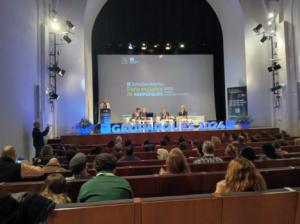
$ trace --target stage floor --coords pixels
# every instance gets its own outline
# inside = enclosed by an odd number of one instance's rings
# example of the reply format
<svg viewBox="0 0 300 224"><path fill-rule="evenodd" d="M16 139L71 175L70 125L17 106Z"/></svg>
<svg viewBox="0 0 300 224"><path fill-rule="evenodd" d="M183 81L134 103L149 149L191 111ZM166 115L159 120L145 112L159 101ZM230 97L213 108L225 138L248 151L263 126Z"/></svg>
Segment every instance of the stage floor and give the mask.
<svg viewBox="0 0 300 224"><path fill-rule="evenodd" d="M159 143L164 136L168 136L172 142L176 142L179 137L181 136L188 140L197 140L201 141L206 140L210 140L211 136L216 136L221 137L222 133L226 132L238 134L242 132L247 132L251 136L257 134L261 132L266 132L273 135L280 132L278 128L252 128L248 129L221 130L194 131L167 132L155 132L139 133L105 134L76 135L67 135L61 136L61 143L64 144L87 145L106 144L110 141L115 139L115 137L119 135L124 139L122 140L129 139L135 144L142 144L146 139L153 143Z"/></svg>

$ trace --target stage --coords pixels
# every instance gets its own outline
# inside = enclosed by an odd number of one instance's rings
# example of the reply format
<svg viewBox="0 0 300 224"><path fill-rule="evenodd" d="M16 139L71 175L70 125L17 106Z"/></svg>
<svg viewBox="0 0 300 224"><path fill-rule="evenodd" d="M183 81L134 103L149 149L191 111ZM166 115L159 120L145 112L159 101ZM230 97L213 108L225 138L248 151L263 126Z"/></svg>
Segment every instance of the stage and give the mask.
<svg viewBox="0 0 300 224"><path fill-rule="evenodd" d="M132 140L133 144L143 144L144 141L147 140L154 143L159 143L162 137L167 136L171 139L172 142L176 142L179 137L181 136L188 140L197 140L201 141L206 140L210 140L211 136L216 136L221 137L222 133L226 132L238 134L242 132L247 132L251 136L262 132L266 132L273 135L275 134L279 134L280 132L278 128L251 128L247 129L220 130L195 131L188 131L166 132L156 132L134 133L110 134L101 134L79 135L67 135L61 136L61 143L64 144L87 145L106 144L110 141L115 139L115 137L119 135L122 136L123 140L128 139Z"/></svg>

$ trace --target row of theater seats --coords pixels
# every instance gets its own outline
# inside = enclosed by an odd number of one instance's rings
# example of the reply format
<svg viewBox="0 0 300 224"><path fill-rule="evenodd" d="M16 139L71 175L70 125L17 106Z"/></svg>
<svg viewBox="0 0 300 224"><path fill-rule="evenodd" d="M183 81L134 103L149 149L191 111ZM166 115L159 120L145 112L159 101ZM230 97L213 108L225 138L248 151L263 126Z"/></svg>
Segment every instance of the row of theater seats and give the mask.
<svg viewBox="0 0 300 224"><path fill-rule="evenodd" d="M100 223L111 224L183 224L274 224L300 224L300 193L296 191L289 191L282 189L278 189L275 191L261 193L257 192L247 193L248 192L227 194L216 197L212 195L197 195L170 197L142 198L137 198L134 200L127 200L88 204L75 204L62 206L55 209L53 213L48 217L47 224L79 224L83 223L96 224Z"/></svg>
<svg viewBox="0 0 300 224"><path fill-rule="evenodd" d="M77 151L84 152L82 153L88 154L96 147L100 147L98 148L102 151L100 152L107 152L111 151L111 148L107 147L107 145L105 144L99 144L97 145L78 145L77 148L78 148ZM264 144L271 144L275 141L260 141L258 142L251 142L247 143L249 146L254 147L260 147ZM144 147L140 145L134 145L134 148L135 152L142 152L144 151ZM216 145L217 150L218 149L225 149L228 144L229 143L222 143L218 145ZM178 144L174 143L164 146L166 149L171 149L175 147L178 147ZM291 146L295 144L293 140L289 140L284 142ZM57 150L59 152L63 145L53 145ZM155 144L155 148L160 148L159 143ZM189 144L186 145L190 148L193 147Z"/></svg>
<svg viewBox="0 0 300 224"><path fill-rule="evenodd" d="M300 155L300 146L296 145L291 145L289 146L285 146L281 147L281 149L290 153L282 157L288 158L295 157L299 157ZM156 152L136 152L135 155L141 159L144 160L152 160L157 159L157 155ZM191 157L197 157L197 151L193 150L183 150L184 155L188 158ZM224 157L225 155L225 150L223 149L217 149L214 154L217 156ZM95 158L96 155L87 155L87 162L93 162ZM262 154L262 150L258 147L253 148L256 154L258 155ZM56 156L60 162L62 162L66 160L66 156ZM111 150L105 150L102 152L111 152ZM226 157L225 160L227 160Z"/></svg>
<svg viewBox="0 0 300 224"><path fill-rule="evenodd" d="M130 184L133 190L135 197L146 197L169 196L193 194L211 193L215 191L216 183L224 178L226 171L222 170L223 171L199 172L189 174L173 175L163 176L155 175L133 176L126 176L124 177ZM289 187L300 187L300 166L296 166L294 167L288 167L266 168L260 170L266 181L269 190L270 189ZM34 181L30 182L4 183L0 183L0 192L7 193L16 193L24 191L39 192L44 182L42 181ZM86 182L86 180L75 180L67 182L67 194L71 197L72 201L76 201L78 193L82 184Z"/></svg>

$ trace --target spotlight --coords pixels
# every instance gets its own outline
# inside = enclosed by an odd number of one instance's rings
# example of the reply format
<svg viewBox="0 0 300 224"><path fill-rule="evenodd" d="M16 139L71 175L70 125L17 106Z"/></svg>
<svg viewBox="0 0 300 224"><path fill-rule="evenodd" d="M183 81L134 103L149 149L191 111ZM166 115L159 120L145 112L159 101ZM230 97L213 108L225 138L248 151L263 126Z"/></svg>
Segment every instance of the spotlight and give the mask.
<svg viewBox="0 0 300 224"><path fill-rule="evenodd" d="M155 49L159 47L161 45L157 44L154 44L153 46Z"/></svg>
<svg viewBox="0 0 300 224"><path fill-rule="evenodd" d="M275 30L273 30L269 31L273 34L275 33Z"/></svg>
<svg viewBox="0 0 300 224"><path fill-rule="evenodd" d="M185 44L184 43L180 43L179 47L182 49L186 48L185 47Z"/></svg>
<svg viewBox="0 0 300 224"><path fill-rule="evenodd" d="M130 43L128 45L128 49L131 50L135 49L134 48L134 45Z"/></svg>
<svg viewBox="0 0 300 224"><path fill-rule="evenodd" d="M269 38L266 36L264 34L260 41L262 43L263 43Z"/></svg>
<svg viewBox="0 0 300 224"><path fill-rule="evenodd" d="M50 71L55 73L60 76L64 76L66 72L64 69L62 69L56 65L53 66L48 68L49 70Z"/></svg>
<svg viewBox="0 0 300 224"><path fill-rule="evenodd" d="M282 87L283 89L283 85L279 84L280 85L272 86L274 87L270 88L270 91L274 92L281 89Z"/></svg>
<svg viewBox="0 0 300 224"><path fill-rule="evenodd" d="M280 69L281 69L281 67L279 63L278 65L275 61L275 63L273 63L273 65L269 67L268 66L268 71L271 72L276 71Z"/></svg>
<svg viewBox="0 0 300 224"><path fill-rule="evenodd" d="M66 21L66 24L70 30L74 30L75 28L74 23L73 25L71 21Z"/></svg>
<svg viewBox="0 0 300 224"><path fill-rule="evenodd" d="M63 37L63 38L69 45L72 41L66 33Z"/></svg>
<svg viewBox="0 0 300 224"><path fill-rule="evenodd" d="M166 43L165 48L165 50L171 50L172 47L170 43Z"/></svg>
<svg viewBox="0 0 300 224"><path fill-rule="evenodd" d="M272 12L268 14L268 18L270 19L274 18L274 13Z"/></svg>
<svg viewBox="0 0 300 224"><path fill-rule="evenodd" d="M268 23L269 27L270 26L273 24L271 20L269 20Z"/></svg>
<svg viewBox="0 0 300 224"><path fill-rule="evenodd" d="M53 91L49 93L49 99L52 100L58 100L60 97L58 94Z"/></svg>
<svg viewBox="0 0 300 224"><path fill-rule="evenodd" d="M58 22L56 18L53 18L50 22L51 29L55 32L56 32L60 31L60 27L61 28L59 23Z"/></svg>
<svg viewBox="0 0 300 224"><path fill-rule="evenodd" d="M141 48L141 50L147 50L147 44L146 43L142 43Z"/></svg>
<svg viewBox="0 0 300 224"><path fill-rule="evenodd" d="M259 32L262 27L262 24L258 24L254 29L253 27L253 31L256 33L260 33Z"/></svg>

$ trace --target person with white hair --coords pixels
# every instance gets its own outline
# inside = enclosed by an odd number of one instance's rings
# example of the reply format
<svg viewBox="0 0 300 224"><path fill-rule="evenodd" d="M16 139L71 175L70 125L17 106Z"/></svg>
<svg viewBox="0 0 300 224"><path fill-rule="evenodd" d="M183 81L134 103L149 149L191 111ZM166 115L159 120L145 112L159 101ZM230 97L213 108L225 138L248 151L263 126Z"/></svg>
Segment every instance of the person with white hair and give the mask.
<svg viewBox="0 0 300 224"><path fill-rule="evenodd" d="M20 164L16 162L17 155L14 147L10 145L6 145L3 149L1 154L0 161L0 182L15 182L20 181L24 178L37 177L44 175L44 171L41 167L31 165L28 161L24 161Z"/></svg>

